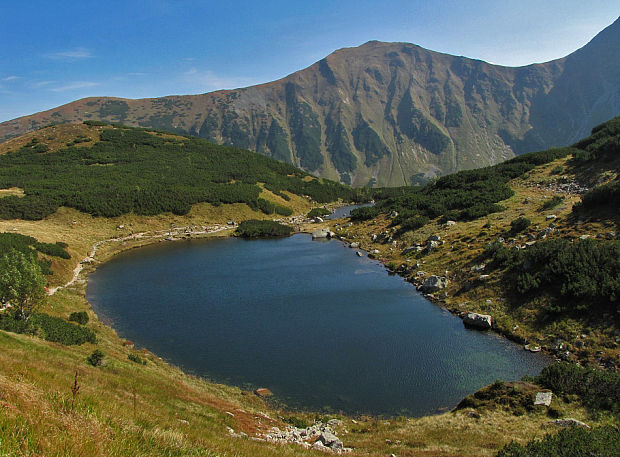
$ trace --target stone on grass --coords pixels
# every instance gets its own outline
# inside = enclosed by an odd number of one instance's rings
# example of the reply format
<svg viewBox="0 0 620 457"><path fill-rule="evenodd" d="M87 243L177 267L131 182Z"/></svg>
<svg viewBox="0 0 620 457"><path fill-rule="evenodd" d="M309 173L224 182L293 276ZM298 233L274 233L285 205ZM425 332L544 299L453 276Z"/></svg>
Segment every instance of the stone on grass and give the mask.
<svg viewBox="0 0 620 457"><path fill-rule="evenodd" d="M538 392L537 391L535 400L534 405L539 405L550 406L552 401L552 392Z"/></svg>
<svg viewBox="0 0 620 457"><path fill-rule="evenodd" d="M549 422L552 424L563 427L577 427L590 428L588 425L583 422L573 418L567 418L563 419L557 419Z"/></svg>

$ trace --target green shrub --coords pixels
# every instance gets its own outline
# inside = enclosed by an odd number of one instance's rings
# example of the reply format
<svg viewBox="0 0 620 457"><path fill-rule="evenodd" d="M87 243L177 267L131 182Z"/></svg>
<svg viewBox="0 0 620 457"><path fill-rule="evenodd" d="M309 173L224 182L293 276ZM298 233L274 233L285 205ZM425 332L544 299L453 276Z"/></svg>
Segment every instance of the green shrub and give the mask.
<svg viewBox="0 0 620 457"><path fill-rule="evenodd" d="M594 410L606 410L616 414L620 412L620 373L611 372L592 368L585 368L578 365L566 362L557 362L544 368L535 379L535 383L552 390L555 394L566 395L577 395L586 406Z"/></svg>
<svg viewBox="0 0 620 457"><path fill-rule="evenodd" d="M86 342L96 343L96 337L94 333L91 329L70 323L58 317L51 316L43 313L37 313L32 316L33 325L40 330L45 340L60 343L66 345L80 345Z"/></svg>
<svg viewBox="0 0 620 457"><path fill-rule="evenodd" d="M414 215L416 216L409 217L401 222L400 227L400 232L410 231L409 230L413 231L418 229L429 223L429 218L425 216L419 215Z"/></svg>
<svg viewBox="0 0 620 457"><path fill-rule="evenodd" d="M104 121L94 120L87 120L82 123L89 126L106 126L110 125L110 124Z"/></svg>
<svg viewBox="0 0 620 457"><path fill-rule="evenodd" d="M63 245L59 243L51 244L53 243L44 243L38 242L33 245L39 252L49 255L59 257L65 259L70 259L71 257L69 253L65 249L66 245Z"/></svg>
<svg viewBox="0 0 620 457"><path fill-rule="evenodd" d="M67 322L60 318L47 315L43 313L34 313L29 320L17 319L13 316L8 314L0 315L0 330L10 331L14 333L38 335L48 341L60 343L66 345L80 345L86 342L96 343L96 336L92 330Z"/></svg>
<svg viewBox="0 0 620 457"><path fill-rule="evenodd" d="M292 228L274 221L264 220L248 220L240 223L236 231L237 236L248 238L264 237L281 236L289 236L293 230Z"/></svg>
<svg viewBox="0 0 620 457"><path fill-rule="evenodd" d="M605 426L589 430L579 427L575 427L563 430L556 434L548 434L540 440L535 439L524 446L513 441L498 452L495 457L608 457L617 455L620 448L620 430L613 426Z"/></svg>
<svg viewBox="0 0 620 457"><path fill-rule="evenodd" d="M311 209L309 213L307 215L308 218L312 218L326 216L331 214L332 213L328 210L324 208L320 207L316 207L316 208Z"/></svg>
<svg viewBox="0 0 620 457"><path fill-rule="evenodd" d="M531 221L528 218L521 216L511 222L511 228L510 233L515 234L522 232L526 229L531 225Z"/></svg>
<svg viewBox="0 0 620 457"><path fill-rule="evenodd" d="M607 184L596 187L592 189L582 196L582 201L573 207L573 212L582 212L587 211L592 213L596 217L596 211L607 208L617 213L617 209L620 208L620 180L616 180Z"/></svg>
<svg viewBox="0 0 620 457"><path fill-rule="evenodd" d="M551 170L551 174L556 175L561 174L564 172L564 168L562 166L558 165Z"/></svg>
<svg viewBox="0 0 620 457"><path fill-rule="evenodd" d="M146 365L146 360L141 358L138 354L131 353L128 355L128 359L131 361L141 365Z"/></svg>
<svg viewBox="0 0 620 457"><path fill-rule="evenodd" d="M380 211L376 206L365 206L367 207L356 208L350 212L350 219L353 221L363 221L371 219L379 215Z"/></svg>
<svg viewBox="0 0 620 457"><path fill-rule="evenodd" d="M620 295L620 242L614 241L577 240L573 242L563 239L553 239L539 242L525 250L509 249L500 242L485 246L484 257L490 259L489 268L506 268L505 277L507 283L514 284L517 294L546 297L546 311L558 314L588 311L593 312L602 312L613 307Z"/></svg>
<svg viewBox="0 0 620 457"><path fill-rule="evenodd" d="M88 324L89 320L88 314L84 311L79 311L81 312L72 312L70 315L68 320L83 325Z"/></svg>
<svg viewBox="0 0 620 457"><path fill-rule="evenodd" d="M548 307L548 311L559 312L605 309L612 306L620 296L620 243L615 241L578 240L572 243L561 238L537 243L519 254L520 265L528 265L526 270L513 269L516 274L516 290L522 294L536 294L547 293L556 299Z"/></svg>
<svg viewBox="0 0 620 457"><path fill-rule="evenodd" d="M91 365L95 367L100 366L103 364L103 360L105 356L103 352L101 350L97 349L96 349L86 358L87 362Z"/></svg>
<svg viewBox="0 0 620 457"><path fill-rule="evenodd" d="M560 204L565 200L562 196L555 196L550 199L546 200L541 207L542 210L546 210L554 208Z"/></svg>

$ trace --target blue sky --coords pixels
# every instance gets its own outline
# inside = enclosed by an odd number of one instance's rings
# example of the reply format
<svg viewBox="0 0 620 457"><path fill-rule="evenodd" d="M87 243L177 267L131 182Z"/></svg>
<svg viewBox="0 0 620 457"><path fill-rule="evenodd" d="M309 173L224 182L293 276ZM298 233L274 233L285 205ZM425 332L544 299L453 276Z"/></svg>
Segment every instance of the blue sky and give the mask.
<svg viewBox="0 0 620 457"><path fill-rule="evenodd" d="M47 109L87 96L111 96L136 98L198 93L271 81L308 66L339 48L360 45L370 40L411 42L433 50L485 60L497 64L516 66L562 57L579 48L618 17L620 10L611 0L481 0L477 1L357 0L254 1L142 0L71 1L67 0L1 0L0 5L0 122Z"/></svg>

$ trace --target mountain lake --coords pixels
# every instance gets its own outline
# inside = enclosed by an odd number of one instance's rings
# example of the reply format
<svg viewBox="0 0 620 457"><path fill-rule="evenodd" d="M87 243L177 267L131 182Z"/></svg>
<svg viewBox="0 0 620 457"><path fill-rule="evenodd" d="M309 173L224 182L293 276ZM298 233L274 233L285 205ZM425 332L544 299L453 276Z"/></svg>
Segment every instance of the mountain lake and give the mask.
<svg viewBox="0 0 620 457"><path fill-rule="evenodd" d="M494 333L465 329L461 320L427 300L399 276L390 276L379 262L359 255L339 241L312 241L310 235L298 234L284 238L249 240L233 238L193 240L164 243L127 251L100 266L88 279L87 297L98 316L121 335L193 374L250 390L266 386L285 406L324 412L340 411L351 414L404 415L418 416L444 411L455 406L463 397L498 379L516 381L524 375L535 375L552 360L541 354L533 354Z"/></svg>

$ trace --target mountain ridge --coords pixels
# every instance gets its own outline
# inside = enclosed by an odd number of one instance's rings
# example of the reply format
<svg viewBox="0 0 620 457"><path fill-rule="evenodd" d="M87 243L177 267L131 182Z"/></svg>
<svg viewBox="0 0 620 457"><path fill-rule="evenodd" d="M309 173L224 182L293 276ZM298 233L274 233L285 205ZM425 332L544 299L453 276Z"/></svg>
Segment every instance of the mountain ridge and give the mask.
<svg viewBox="0 0 620 457"><path fill-rule="evenodd" d="M89 97L50 110L0 124L0 141L53 122L78 122L91 119L164 129L253 150L300 167L315 174L359 186L371 184L390 185L412 184L455 171L497 163L520 153L569 144L588 134L593 126L620 113L620 91L614 81L620 81L620 20L616 20L583 47L565 57L546 62L517 67L507 67L465 57L432 51L411 43L387 43L373 40L356 47L342 48L306 68L274 81L244 88L193 95L179 95L135 100L106 97Z"/></svg>

